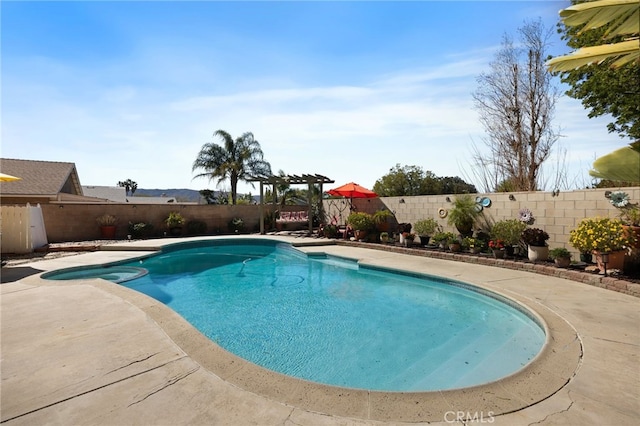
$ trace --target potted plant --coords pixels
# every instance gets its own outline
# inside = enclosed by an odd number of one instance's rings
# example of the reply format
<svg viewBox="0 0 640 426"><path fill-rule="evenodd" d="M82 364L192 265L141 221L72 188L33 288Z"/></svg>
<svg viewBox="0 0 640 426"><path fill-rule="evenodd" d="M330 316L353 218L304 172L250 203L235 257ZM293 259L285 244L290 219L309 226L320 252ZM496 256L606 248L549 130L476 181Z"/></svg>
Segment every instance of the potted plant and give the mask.
<svg viewBox="0 0 640 426"><path fill-rule="evenodd" d="M492 227L490 234L492 240L501 240L508 255L513 255L514 246L518 245L521 239L522 232L527 228L527 224L517 219L505 219L496 222Z"/></svg>
<svg viewBox="0 0 640 426"><path fill-rule="evenodd" d="M114 239L115 237L117 219L115 216L108 214L104 214L95 219L100 227L101 238L106 239Z"/></svg>
<svg viewBox="0 0 640 426"><path fill-rule="evenodd" d="M521 235L521 240L528 246L528 259L533 262L547 260L549 256L549 249L546 242L550 238L547 232L539 228L526 228Z"/></svg>
<svg viewBox="0 0 640 426"><path fill-rule="evenodd" d="M462 246L460 240L455 234L451 233L450 232L447 241L449 249L452 252L460 252L462 248Z"/></svg>
<svg viewBox="0 0 640 426"><path fill-rule="evenodd" d="M228 225L230 231L234 233L239 233L243 231L245 227L243 219L241 218L236 217L231 220Z"/></svg>
<svg viewBox="0 0 640 426"><path fill-rule="evenodd" d="M615 219L604 217L582 219L577 228L570 231L569 243L578 250L592 251L596 258L599 269L603 270L604 266L602 254L608 254L607 269L623 269L624 263L624 248L632 246L635 242L635 237L626 231L622 223L619 219Z"/></svg>
<svg viewBox="0 0 640 426"><path fill-rule="evenodd" d="M549 253L549 258L551 258L557 266L562 268L566 268L570 265L571 261L571 253L566 248L562 247L558 247L550 250Z"/></svg>
<svg viewBox="0 0 640 426"><path fill-rule="evenodd" d="M420 239L420 243L424 246L428 244L431 236L436 232L442 230L439 224L434 218L429 218L417 221L414 225L414 232L418 235Z"/></svg>
<svg viewBox="0 0 640 426"><path fill-rule="evenodd" d="M367 233L374 229L375 226L372 215L364 212L352 212L347 218L347 222L351 227L354 231L354 235L356 240L365 240Z"/></svg>
<svg viewBox="0 0 640 426"><path fill-rule="evenodd" d="M620 214L619 216L627 232L630 233L635 240L633 247L640 248L640 207L637 202L634 204L630 202L628 194L622 191L614 191L608 194L604 194L609 198L610 203L620 210Z"/></svg>
<svg viewBox="0 0 640 426"><path fill-rule="evenodd" d="M338 233L338 227L334 224L326 224L322 229L324 237L329 238L336 238L336 237Z"/></svg>
<svg viewBox="0 0 640 426"><path fill-rule="evenodd" d="M462 242L462 247L466 249L471 253L478 253L483 250L482 249L484 245L484 243L481 239L470 237L465 237Z"/></svg>
<svg viewBox="0 0 640 426"><path fill-rule="evenodd" d="M389 233L384 231L380 233L380 241L385 244L387 244L389 241Z"/></svg>
<svg viewBox="0 0 640 426"><path fill-rule="evenodd" d="M134 223L129 221L128 228L128 232L131 237L135 239L145 238L152 232L153 228L151 224L143 222Z"/></svg>
<svg viewBox="0 0 640 426"><path fill-rule="evenodd" d="M506 250L505 249L505 243L503 240L499 239L493 239L489 241L488 245L492 252L495 258L504 258Z"/></svg>
<svg viewBox="0 0 640 426"><path fill-rule="evenodd" d="M411 247L413 244L416 234L412 233L407 233L404 237L404 243L406 247Z"/></svg>
<svg viewBox="0 0 640 426"><path fill-rule="evenodd" d="M178 212L170 212L168 217L165 219L165 223L171 234L175 236L180 235L182 231L182 226L185 221L184 217Z"/></svg>
<svg viewBox="0 0 640 426"><path fill-rule="evenodd" d="M451 208L448 213L448 223L456 228L462 236L470 236L473 232L473 226L479 216L482 214L474 198L468 194L463 194L456 197Z"/></svg>
<svg viewBox="0 0 640 426"><path fill-rule="evenodd" d="M389 225L388 220L394 216L392 212L387 209L382 209L376 211L372 216L373 221L377 230L381 232L385 232L389 230Z"/></svg>
<svg viewBox="0 0 640 426"><path fill-rule="evenodd" d="M449 234L453 234L451 233L446 233L442 231L439 231L434 234L431 238L434 244L438 245L440 249L445 249L448 243Z"/></svg>

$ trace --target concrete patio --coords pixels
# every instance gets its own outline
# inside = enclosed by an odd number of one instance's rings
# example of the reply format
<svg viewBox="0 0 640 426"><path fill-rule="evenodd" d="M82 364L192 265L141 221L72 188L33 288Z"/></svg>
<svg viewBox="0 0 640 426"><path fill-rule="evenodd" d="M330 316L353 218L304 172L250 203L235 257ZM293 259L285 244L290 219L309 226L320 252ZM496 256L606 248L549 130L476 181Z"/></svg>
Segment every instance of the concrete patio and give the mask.
<svg viewBox="0 0 640 426"><path fill-rule="evenodd" d="M213 344L167 307L146 296L104 280L48 281L40 279L40 272L75 266L101 264L148 254L155 246L172 240L142 241L109 246L107 250L2 268L1 303L1 422L10 425L56 424L65 425L210 425L362 425L411 423L448 424L492 423L498 425L636 425L640 416L640 298L560 278L521 271L345 246L329 245L317 246L318 239L277 237L307 250L358 259L364 264L443 276L469 283L503 294L533 309L546 323L551 335L548 348L526 371L480 389L408 394L360 391L315 385L269 372L239 359Z"/></svg>

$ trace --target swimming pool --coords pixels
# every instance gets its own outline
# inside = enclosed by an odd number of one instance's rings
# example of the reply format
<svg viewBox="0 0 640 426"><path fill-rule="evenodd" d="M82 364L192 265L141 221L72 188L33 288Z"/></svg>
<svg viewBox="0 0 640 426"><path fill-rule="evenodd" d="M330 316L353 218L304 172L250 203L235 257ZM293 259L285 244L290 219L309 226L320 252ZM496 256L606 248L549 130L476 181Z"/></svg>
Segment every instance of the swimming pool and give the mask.
<svg viewBox="0 0 640 426"><path fill-rule="evenodd" d="M493 381L520 369L536 356L545 341L545 333L533 316L513 303L459 282L418 275L393 274L385 270L359 267L355 262L334 257L304 255L287 244L253 240L219 240L214 243L181 244L165 248L161 254L118 266L146 269L149 274L121 284L156 298L180 314L214 342L245 359L272 370L311 381L352 388L394 391L422 391L460 388Z"/></svg>

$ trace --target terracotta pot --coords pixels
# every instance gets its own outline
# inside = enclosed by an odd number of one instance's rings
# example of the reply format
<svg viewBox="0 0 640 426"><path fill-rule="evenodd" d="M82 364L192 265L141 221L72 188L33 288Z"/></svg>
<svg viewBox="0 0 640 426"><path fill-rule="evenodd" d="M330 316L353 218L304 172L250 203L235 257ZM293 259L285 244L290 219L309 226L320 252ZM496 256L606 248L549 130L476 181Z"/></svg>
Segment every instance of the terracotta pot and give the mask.
<svg viewBox="0 0 640 426"><path fill-rule="evenodd" d="M528 259L533 262L542 261L546 261L549 256L549 246L528 246Z"/></svg>
<svg viewBox="0 0 640 426"><path fill-rule="evenodd" d="M367 231L359 230L354 230L354 236L357 241L360 241L365 239L367 235Z"/></svg>
<svg viewBox="0 0 640 426"><path fill-rule="evenodd" d="M570 266L571 262L571 258L569 257L559 257L555 259L554 258L554 263L555 263L557 267L564 268L566 268Z"/></svg>
<svg viewBox="0 0 640 426"><path fill-rule="evenodd" d="M101 238L106 239L115 239L116 227L115 225L110 225L108 226L102 226L100 227L101 233Z"/></svg>
<svg viewBox="0 0 640 426"><path fill-rule="evenodd" d="M461 247L460 243L450 243L449 246L449 250L452 252L459 252L461 251Z"/></svg>
<svg viewBox="0 0 640 426"><path fill-rule="evenodd" d="M607 270L617 269L619 270L623 270L624 264L625 250L618 250L620 251L610 252L609 254L609 258L608 262L606 266ZM593 254L595 257L598 268L602 271L604 271L604 264L602 260L602 253L598 251L593 251Z"/></svg>

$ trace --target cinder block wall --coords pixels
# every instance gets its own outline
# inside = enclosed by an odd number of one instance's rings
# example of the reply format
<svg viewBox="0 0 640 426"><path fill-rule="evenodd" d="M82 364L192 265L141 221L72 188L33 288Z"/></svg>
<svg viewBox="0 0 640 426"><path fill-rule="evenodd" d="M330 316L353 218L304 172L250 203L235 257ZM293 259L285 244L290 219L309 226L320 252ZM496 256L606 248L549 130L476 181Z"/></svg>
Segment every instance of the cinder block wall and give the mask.
<svg viewBox="0 0 640 426"><path fill-rule="evenodd" d="M259 206L251 205L204 205L170 204L155 205L141 204L119 204L115 203L101 204L63 204L42 204L43 214L48 241L53 243L58 242L81 241L100 239L100 231L96 218L106 213L117 217L116 239L125 239L128 233L128 222L136 223L143 222L153 224L153 236L162 236L168 231L164 222L170 212L179 212L187 221L183 227L183 234L188 233L186 224L190 221L201 221L207 224L207 235L225 234L229 232L228 225L233 218L240 218L244 221L245 229L250 232L255 232L259 229L260 211ZM274 208L272 206L265 206L265 210Z"/></svg>
<svg viewBox="0 0 640 426"><path fill-rule="evenodd" d="M491 200L491 205L483 209L483 213L495 221L506 219L518 218L519 210L525 208L531 210L535 219L534 226L545 230L550 236L549 247L567 247L577 258L578 252L568 244L569 232L576 227L583 218L600 216L605 217L619 217L620 210L613 206L605 196L606 191L620 190L629 194L632 203L640 203L640 187L627 187L624 188L590 189L559 192L556 196L551 192L528 192L473 194L473 196L486 197ZM439 209L448 210L452 204L445 199L455 200L455 195L436 195L432 196L398 197L385 197L377 199L353 199L354 209L371 213L385 207L394 213L398 223L414 223L419 220L431 217L437 219L444 229L455 232L455 228L448 225L447 220L439 217ZM334 216L343 224L349 213L348 200L325 200L325 210L330 218Z"/></svg>

